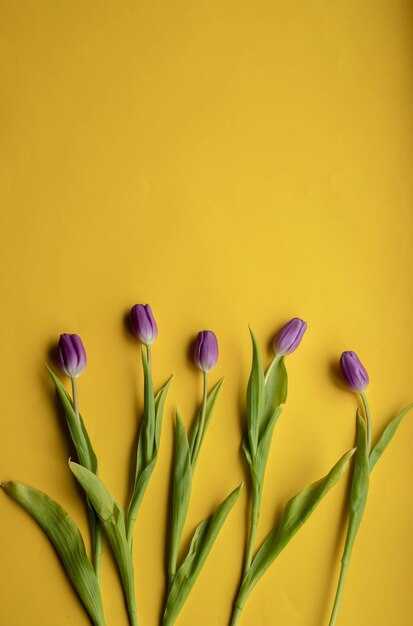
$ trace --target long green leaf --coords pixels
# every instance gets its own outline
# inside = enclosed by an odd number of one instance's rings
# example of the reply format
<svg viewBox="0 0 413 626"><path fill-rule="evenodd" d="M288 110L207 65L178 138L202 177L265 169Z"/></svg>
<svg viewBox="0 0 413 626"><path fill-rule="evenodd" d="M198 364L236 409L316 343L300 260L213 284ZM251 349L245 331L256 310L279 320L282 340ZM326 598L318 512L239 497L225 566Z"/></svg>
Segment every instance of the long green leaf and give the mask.
<svg viewBox="0 0 413 626"><path fill-rule="evenodd" d="M383 432L381 436L373 449L370 454L369 463L371 472L379 459L388 445L392 439L400 424L404 417L413 407L413 403L411 403L396 416L392 419Z"/></svg>
<svg viewBox="0 0 413 626"><path fill-rule="evenodd" d="M257 453L253 464L254 472L256 475L262 488L263 485L265 468L267 463L274 428L283 408L278 406L275 409L267 424L267 426L260 438Z"/></svg>
<svg viewBox="0 0 413 626"><path fill-rule="evenodd" d="M265 376L265 397L264 416L261 425L261 433L265 430L270 419L276 408L285 403L287 399L288 385L288 377L285 362L285 357L280 357L276 355L273 360L268 369Z"/></svg>
<svg viewBox="0 0 413 626"><path fill-rule="evenodd" d="M202 438L200 443L200 447L202 446L202 442L209 425L223 380L221 378L214 386L208 394L206 407L204 428ZM197 412L189 437L189 445L192 465L194 469L197 460L194 456L194 448L195 444L201 421L202 406L200 407Z"/></svg>
<svg viewBox="0 0 413 626"><path fill-rule="evenodd" d="M77 453L79 462L96 474L98 473L98 464L96 455L93 448L81 414L77 415L74 408L72 399L60 380L49 367L48 369L54 383L65 412L66 420L71 437ZM102 537L99 522L96 513L88 502L88 515L91 533L93 555L97 571L99 571L99 565L102 552Z"/></svg>
<svg viewBox="0 0 413 626"><path fill-rule="evenodd" d="M267 537L259 549L243 581L237 601L237 608L241 610L250 592L264 573L308 518L328 491L337 483L347 469L349 461L355 450L349 450L337 463L325 477L302 490L288 502L278 525Z"/></svg>
<svg viewBox="0 0 413 626"><path fill-rule="evenodd" d="M33 488L14 482L6 482L1 485L4 491L27 511L46 533L56 550L73 585L91 618L92 622L95 626L105 626L101 596L98 581L92 566L86 554L84 543L80 532L73 520L59 504L43 493Z"/></svg>
<svg viewBox="0 0 413 626"><path fill-rule="evenodd" d="M254 334L250 328L253 350L253 355L251 371L247 389L247 413L248 429L249 447L252 458L254 458L257 450L261 423L265 400L265 384L261 353Z"/></svg>
<svg viewBox="0 0 413 626"><path fill-rule="evenodd" d="M195 531L187 556L179 568L174 578L167 600L163 622L163 626L171 626L175 621L198 576L201 569L228 514L237 499L241 489L239 485L221 504L216 511L202 522Z"/></svg>
<svg viewBox="0 0 413 626"><path fill-rule="evenodd" d="M162 388L158 392L155 397L155 437L155 445L156 453L159 452L161 431L162 425L164 407L166 398L170 385L172 381L172 375Z"/></svg>
<svg viewBox="0 0 413 626"><path fill-rule="evenodd" d="M97 472L97 460L85 428L82 418L77 416L70 397L63 385L59 379L49 367L48 369L54 383L65 412L66 419L70 434L78 456L79 462L93 472Z"/></svg>
<svg viewBox="0 0 413 626"><path fill-rule="evenodd" d="M191 490L193 472L191 462L190 451L185 427L178 412L176 413L174 470L172 492L172 506L169 567L169 583L171 584L176 572L178 555L181 537L185 522L188 509Z"/></svg>
<svg viewBox="0 0 413 626"><path fill-rule="evenodd" d="M70 468L79 483L83 488L99 517L116 559L121 577L131 623L134 626L138 625L134 591L134 574L132 558L126 534L125 516L122 507L117 503L104 484L97 476L77 463L69 462Z"/></svg>
<svg viewBox="0 0 413 626"><path fill-rule="evenodd" d="M334 626L336 622L347 570L355 539L362 519L366 504L369 484L369 476L370 472L369 461L369 449L367 429L366 423L361 413L357 410L357 444L351 490L349 509L349 520L346 537L345 545L341 562L340 574L333 609L330 621L330 626Z"/></svg>
<svg viewBox="0 0 413 626"><path fill-rule="evenodd" d="M160 437L164 405L166 397L172 378L172 376L159 391L156 396L154 402L155 417L154 444L152 459L148 464L145 451L147 435L146 420L146 414L144 417L139 434L137 448L134 482L131 499L129 504L127 518L127 533L129 544L132 545L132 537L133 529L137 516L140 505L156 463L160 442Z"/></svg>

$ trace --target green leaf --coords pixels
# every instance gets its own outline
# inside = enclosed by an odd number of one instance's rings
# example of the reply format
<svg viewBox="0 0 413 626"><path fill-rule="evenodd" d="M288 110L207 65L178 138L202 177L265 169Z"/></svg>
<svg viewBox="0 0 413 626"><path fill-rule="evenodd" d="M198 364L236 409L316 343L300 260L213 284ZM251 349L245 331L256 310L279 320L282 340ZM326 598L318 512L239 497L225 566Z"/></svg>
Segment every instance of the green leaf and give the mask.
<svg viewBox="0 0 413 626"><path fill-rule="evenodd" d="M127 522L127 533L129 544L132 545L132 537L133 529L141 502L145 492L156 463L160 442L160 437L164 405L166 397L172 378L172 376L159 391L154 399L155 417L155 438L154 449L151 462L147 463L145 451L147 433L146 422L146 414L144 417L139 434L137 448L134 483L132 494L128 509Z"/></svg>
<svg viewBox="0 0 413 626"><path fill-rule="evenodd" d="M181 537L185 522L188 509L191 490L193 472L191 463L190 452L186 431L178 412L176 415L175 438L175 446L174 469L172 492L172 509L170 543L169 576L170 585L176 572L179 548Z"/></svg>
<svg viewBox="0 0 413 626"><path fill-rule="evenodd" d="M204 429L199 448L200 448L212 416L219 392L223 382L221 378L214 386L208 394L206 407ZM197 460L194 456L194 450L195 444L201 421L202 407L200 407L197 412L189 437L189 445L192 465L194 469Z"/></svg>
<svg viewBox="0 0 413 626"><path fill-rule="evenodd" d="M252 458L254 459L258 446L260 427L265 401L265 385L262 361L260 351L253 331L250 328L253 350L253 356L251 372L247 389L247 412L249 447Z"/></svg>
<svg viewBox="0 0 413 626"><path fill-rule="evenodd" d="M268 423L276 408L285 403L287 398L288 384L288 378L285 363L285 358L276 355L273 360L268 369L265 376L265 396L264 417L261 424L261 433L266 429Z"/></svg>
<svg viewBox="0 0 413 626"><path fill-rule="evenodd" d="M350 498L349 522L344 553L344 559L348 562L356 534L357 534L365 508L366 504L369 484L369 476L370 472L367 430L366 423L359 410L357 412L357 444L354 468Z"/></svg>
<svg viewBox="0 0 413 626"><path fill-rule="evenodd" d="M248 595L261 577L284 548L305 522L325 495L338 481L347 469L349 461L355 450L349 450L337 463L325 477L302 490L287 503L278 526L271 531L257 552L247 573L243 580L237 602L237 607L242 608Z"/></svg>
<svg viewBox="0 0 413 626"><path fill-rule="evenodd" d="M194 533L187 556L179 568L174 578L167 600L163 622L163 626L171 626L175 621L198 576L201 569L228 514L239 495L242 485L239 485L221 504L213 514L201 522Z"/></svg>
<svg viewBox="0 0 413 626"><path fill-rule="evenodd" d="M158 453L160 445L160 441L161 431L163 416L164 406L167 394L172 380L172 375L166 383L158 392L155 397L155 445L156 453Z"/></svg>
<svg viewBox="0 0 413 626"><path fill-rule="evenodd" d="M27 486L14 482L6 482L1 485L4 491L27 511L41 527L49 538L56 550L73 585L91 618L94 626L105 626L101 596L98 581L92 566L86 554L84 543L80 531L72 519L60 505L42 492Z"/></svg>
<svg viewBox="0 0 413 626"><path fill-rule="evenodd" d="M84 490L99 517L115 556L121 577L131 623L134 626L138 625L134 591L134 574L132 558L126 534L125 516L122 507L117 503L104 484L97 476L77 463L69 462L70 469Z"/></svg>
<svg viewBox="0 0 413 626"><path fill-rule="evenodd" d="M266 429L260 438L257 453L253 465L255 473L258 478L261 488L263 487L264 474L271 444L274 427L282 411L282 407L277 406L274 411L268 422Z"/></svg>
<svg viewBox="0 0 413 626"><path fill-rule="evenodd" d="M392 439L394 435L405 415L413 408L413 403L411 403L396 416L392 419L383 432L381 436L373 449L370 454L369 463L371 472L374 467L388 445Z"/></svg>
<svg viewBox="0 0 413 626"><path fill-rule="evenodd" d="M67 423L71 437L77 453L79 462L84 466L96 473L97 469L97 460L85 428L82 418L77 416L73 406L72 400L63 385L59 379L49 367L48 369L52 378L64 409Z"/></svg>

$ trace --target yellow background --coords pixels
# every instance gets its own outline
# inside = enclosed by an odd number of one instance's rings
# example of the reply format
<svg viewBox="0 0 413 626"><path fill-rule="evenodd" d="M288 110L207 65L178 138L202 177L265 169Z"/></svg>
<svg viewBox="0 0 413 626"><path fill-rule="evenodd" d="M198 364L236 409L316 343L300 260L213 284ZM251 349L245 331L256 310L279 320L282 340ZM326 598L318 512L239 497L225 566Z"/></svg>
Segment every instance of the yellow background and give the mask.
<svg viewBox="0 0 413 626"><path fill-rule="evenodd" d="M79 383L81 407L99 458L102 478L121 502L126 503L129 457L143 396L138 344L125 331L124 316L135 302L151 302L161 332L153 350L156 385L175 374L165 413L161 455L142 507L136 530L135 555L138 603L142 626L158 625L164 586L165 531L174 408L179 406L188 425L201 394L201 378L188 359L188 345L199 329L211 328L219 335L220 361L210 380L225 376L225 384L198 463L185 537L248 474L240 451L241 413L250 365L249 322L253 327L269 362L271 338L283 323L296 314L308 320L309 329L298 352L289 358L290 398L276 429L266 479L259 538L269 531L289 496L324 473L353 442L356 398L336 384L334 366L342 349L356 349L371 374L370 396L376 437L391 416L413 398L412 379L413 64L412 51L413 11L409 0L256 0L22 1L0 1L1 116L0 128L1 266L1 479L15 479L37 486L59 500L86 533L84 509L66 464L70 451L63 422L59 422L45 364L60 332L77 332L83 337L90 362ZM412 416L408 417L373 474L367 510L354 551L343 598L339 626L413 624ZM320 626L328 623L343 540L344 481L326 499L252 593L244 611L242 626ZM46 538L25 513L0 493L0 624L5 626L89 624ZM179 626L227 624L240 573L246 526L246 490L229 518L179 618ZM118 579L107 547L104 558L103 591L107 625L127 626Z"/></svg>

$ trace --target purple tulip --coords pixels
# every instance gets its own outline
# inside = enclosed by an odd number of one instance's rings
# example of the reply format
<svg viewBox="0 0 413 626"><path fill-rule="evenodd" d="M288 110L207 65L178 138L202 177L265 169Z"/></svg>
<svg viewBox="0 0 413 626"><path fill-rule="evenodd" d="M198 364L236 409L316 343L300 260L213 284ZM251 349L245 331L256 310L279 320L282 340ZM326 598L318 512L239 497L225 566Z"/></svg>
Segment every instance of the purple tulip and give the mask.
<svg viewBox="0 0 413 626"><path fill-rule="evenodd" d="M131 310L131 320L133 333L143 344L150 345L154 342L158 335L158 328L155 320L153 316L151 308L149 304L141 305L143 304L135 304Z"/></svg>
<svg viewBox="0 0 413 626"><path fill-rule="evenodd" d="M194 359L196 366L204 372L209 372L216 365L218 358L218 344L216 336L212 331L205 330L198 333L196 342Z"/></svg>
<svg viewBox="0 0 413 626"><path fill-rule="evenodd" d="M280 356L285 356L290 354L295 351L298 347L307 328L307 324L299 318L293 318L281 329L274 341L274 349L276 354Z"/></svg>
<svg viewBox="0 0 413 626"><path fill-rule="evenodd" d="M86 353L81 338L75 334L61 334L59 339L58 348L58 363L60 368L71 378L76 378L79 376L86 366L87 360Z"/></svg>
<svg viewBox="0 0 413 626"><path fill-rule="evenodd" d="M343 377L348 387L353 391L357 393L363 393L368 385L369 383L369 377L366 371L355 352L351 351L346 351L342 353L340 360L340 365Z"/></svg>

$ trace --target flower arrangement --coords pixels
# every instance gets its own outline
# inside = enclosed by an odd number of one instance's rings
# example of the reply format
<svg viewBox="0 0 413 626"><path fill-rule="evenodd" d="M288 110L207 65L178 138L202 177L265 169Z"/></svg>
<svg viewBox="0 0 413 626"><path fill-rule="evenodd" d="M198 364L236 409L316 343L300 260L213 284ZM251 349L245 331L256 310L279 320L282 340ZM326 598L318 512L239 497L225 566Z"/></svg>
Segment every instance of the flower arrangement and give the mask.
<svg viewBox="0 0 413 626"><path fill-rule="evenodd" d="M70 580L94 626L105 626L100 580L104 533L115 557L131 626L139 625L135 591L133 548L133 534L140 506L158 458L164 409L172 377L158 391L154 390L152 367L152 347L158 336L158 328L150 306L136 303L131 310L131 328L141 347L144 407L136 444L133 488L126 509L119 504L99 477L97 459L80 410L77 380L86 368L87 358L82 340L77 334L61 334L58 344L58 366L71 382L70 394L53 369L49 371L64 412L68 431L76 452L76 461L69 460L70 470L84 491L91 538L91 554L87 554L83 537L70 515L55 501L37 489L12 481L1 483L2 489L30 514L47 535L59 556ZM351 492L347 508L348 526L336 595L329 626L335 626L351 554L366 505L370 475L407 412L413 407L413 402L391 420L373 448L371 444L371 416L366 394L369 376L355 353L348 350L341 355L340 364L343 378L349 389L360 398L356 416L356 446L343 454L324 477L304 488L289 500L275 526L260 545L256 547L256 533L259 521L265 472L275 426L287 401L288 382L286 359L298 349L308 326L302 319L294 318L283 327L274 340L274 356L265 370L257 338L251 330L252 362L246 397L246 416L242 447L250 474L248 489L250 520L246 541L244 562L237 594L233 606L230 626L235 626L240 622L244 605L256 584L309 517L323 498L351 467ZM167 577L163 614L160 618L163 626L173 626L192 589L226 519L238 498L242 485L237 486L210 515L197 525L186 554L179 558L197 460L223 384L222 378L209 387L209 376L218 361L218 339L210 329L199 332L195 345L194 363L203 375L203 395L189 432L177 410L175 417L175 442L171 496Z"/></svg>

